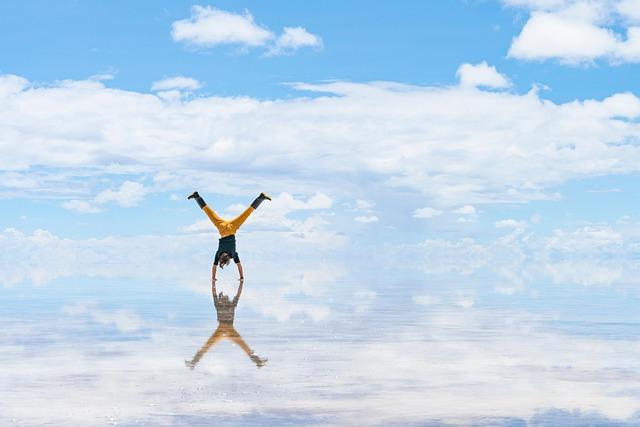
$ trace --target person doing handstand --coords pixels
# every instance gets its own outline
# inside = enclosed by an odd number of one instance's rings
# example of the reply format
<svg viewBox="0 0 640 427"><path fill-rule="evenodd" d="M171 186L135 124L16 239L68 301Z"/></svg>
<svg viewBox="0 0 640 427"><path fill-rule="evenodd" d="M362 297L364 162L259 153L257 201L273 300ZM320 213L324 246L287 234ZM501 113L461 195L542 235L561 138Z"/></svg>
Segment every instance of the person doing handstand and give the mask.
<svg viewBox="0 0 640 427"><path fill-rule="evenodd" d="M201 196L196 192L187 197L190 199L195 199L199 206L205 213L220 233L219 245L214 260L212 275L213 280L216 280L216 273L218 264L222 270L233 259L238 269L240 280L244 279L242 266L236 248L236 243L235 234L251 213L257 209L263 200L271 200L271 197L262 192L239 216L231 220L226 220L222 218L208 206Z"/></svg>

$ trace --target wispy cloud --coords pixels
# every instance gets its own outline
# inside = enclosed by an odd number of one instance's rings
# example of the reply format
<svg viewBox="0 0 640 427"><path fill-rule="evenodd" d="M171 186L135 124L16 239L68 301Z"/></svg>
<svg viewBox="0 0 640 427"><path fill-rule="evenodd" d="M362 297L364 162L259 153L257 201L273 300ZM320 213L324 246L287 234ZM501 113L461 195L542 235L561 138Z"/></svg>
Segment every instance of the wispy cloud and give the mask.
<svg viewBox="0 0 640 427"><path fill-rule="evenodd" d="M75 211L81 213L88 213L88 214L101 212L100 208L96 204L89 201L83 200L68 200L60 205L65 209Z"/></svg>
<svg viewBox="0 0 640 427"><path fill-rule="evenodd" d="M422 208L419 208L414 211L413 216L414 218L418 218L429 219L434 218L443 214L444 212L440 210L430 207L426 207Z"/></svg>
<svg viewBox="0 0 640 427"><path fill-rule="evenodd" d="M620 224L616 226L601 224L595 224L575 229L556 229L546 235L526 231L526 221L504 220L496 223L496 227L514 230L490 242L479 242L472 238L465 238L457 240L439 239L429 239L420 245L424 259L423 270L430 274L446 274L455 273L467 276L489 270L500 277L503 289L522 290L529 283L533 283L543 277L557 284L582 285L587 286L638 285L639 269L636 260L640 239L640 228L637 224L629 225Z"/></svg>
<svg viewBox="0 0 640 427"><path fill-rule="evenodd" d="M153 83L151 89L154 91L163 91L175 89L182 90L191 90L191 91L199 89L203 85L195 79L187 77L181 76L174 76L176 77L171 77L160 80Z"/></svg>
<svg viewBox="0 0 640 427"><path fill-rule="evenodd" d="M609 189L595 189L587 190L587 192L592 193L619 193L624 192L620 189L616 188L611 188Z"/></svg>
<svg viewBox="0 0 640 427"><path fill-rule="evenodd" d="M141 317L134 312L128 309L121 308L113 310L106 310L98 307L96 303L92 302L78 302L73 304L64 306L61 311L66 315L71 316L86 316L92 321L105 326L112 326L125 333L137 331L143 326L143 321Z"/></svg>
<svg viewBox="0 0 640 427"><path fill-rule="evenodd" d="M475 207L470 205L465 205L461 207L453 210L452 212L456 214L463 215L474 215L478 212L477 211Z"/></svg>
<svg viewBox="0 0 640 427"><path fill-rule="evenodd" d="M526 221L522 221L511 219L504 219L496 222L495 223L495 227L498 228L526 228L528 224Z"/></svg>
<svg viewBox="0 0 640 427"><path fill-rule="evenodd" d="M362 216L357 216L353 219L357 222L365 223L369 223L378 222L379 220L378 216L372 215L360 215Z"/></svg>
<svg viewBox="0 0 640 427"><path fill-rule="evenodd" d="M63 208L76 211L80 213L97 213L101 212L100 206L110 203L114 203L123 207L135 207L143 200L148 191L141 183L129 181L125 181L117 190L107 189L98 193L93 200L78 200L76 199L67 201L61 204Z"/></svg>

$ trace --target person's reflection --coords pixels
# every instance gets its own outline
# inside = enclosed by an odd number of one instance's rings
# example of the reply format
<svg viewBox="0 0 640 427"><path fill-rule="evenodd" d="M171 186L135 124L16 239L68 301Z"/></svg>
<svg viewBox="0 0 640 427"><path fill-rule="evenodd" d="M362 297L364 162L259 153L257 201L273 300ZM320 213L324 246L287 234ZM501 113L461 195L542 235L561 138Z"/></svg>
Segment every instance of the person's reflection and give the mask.
<svg viewBox="0 0 640 427"><path fill-rule="evenodd" d="M256 365L259 368L265 365L268 359L258 357L242 338L233 325L235 313L235 309L242 292L244 280L241 280L235 297L230 302L229 297L221 292L217 295L215 280L212 280L212 291L214 303L217 313L218 327L207 341L194 356L192 360L184 362L189 368L194 369L202 357L215 345L225 338L230 340L241 348Z"/></svg>

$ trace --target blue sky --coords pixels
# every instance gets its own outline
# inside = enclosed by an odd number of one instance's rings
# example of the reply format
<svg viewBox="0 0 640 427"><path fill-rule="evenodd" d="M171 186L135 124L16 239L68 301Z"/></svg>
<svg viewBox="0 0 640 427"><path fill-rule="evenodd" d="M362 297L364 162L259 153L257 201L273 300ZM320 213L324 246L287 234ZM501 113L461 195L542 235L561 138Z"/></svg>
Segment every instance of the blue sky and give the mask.
<svg viewBox="0 0 640 427"><path fill-rule="evenodd" d="M8 303L2 313L7 320L25 316L83 323L87 337L132 340L125 353L132 357L172 327L192 327L210 312L207 282L218 235L188 194L196 190L223 216L237 215L261 190L273 194L273 201L263 203L238 233L238 249L250 283L242 302L253 335L263 321L276 331L298 337L297 326L322 342L335 331L363 328L406 310L399 329L383 336L418 359L407 359L406 372L422 386L421 379L438 377L445 401L456 406L460 395L450 383L454 370L468 370L468 384L481 384L478 395L500 397L478 401L477 413L531 419L543 409L601 414L606 419L630 421L640 399L610 376L612 352L619 354L620 365L634 371L635 331L640 245L639 191L640 157L640 3L636 0L454 0L389 2L293 2L81 1L4 1L0 7L0 291ZM394 378L359 359L358 350L339 367L365 366L356 376L345 375L337 390L372 374L395 399ZM514 360L513 382L500 389L482 373L486 367L501 372L495 361ZM366 345L388 363L399 358L394 347L383 347L375 331ZM441 353L430 351L423 340L414 347L398 338L429 330ZM539 378L533 364L547 375L529 402L508 400ZM596 379L585 388L564 380L584 368L595 378L612 378L605 388ZM171 357L192 351L197 334L190 330L167 352ZM470 359L456 358L457 368L443 368L451 356L469 351ZM597 349L566 360L572 347ZM435 409L415 422L450 416ZM229 285L237 274L231 268L220 275ZM261 344L286 359L273 340ZM422 400L418 394L407 409L419 412ZM448 347L457 326L463 339ZM475 330L492 331L477 344ZM316 336L308 324L328 328ZM514 359L505 358L494 348L505 348ZM319 351L328 361L334 346ZM58 355L43 353L41 363ZM562 396L583 392L573 401Z"/></svg>
<svg viewBox="0 0 640 427"><path fill-rule="evenodd" d="M456 83L455 72L460 64L488 61L510 77L524 92L535 82L548 85L552 90L544 96L550 99L562 100L605 97L613 92L635 90L638 82L633 79L634 64L606 64L566 67L553 62L523 62L505 58L511 41L526 21L528 13L523 9L506 6L497 1L406 2L400 6L381 2L327 2L295 5L288 2L217 2L214 7L241 14L245 8L254 15L256 22L276 30L285 26L301 26L322 36L326 48L319 52L300 52L292 57L266 59L255 53L235 54L236 48L225 46L193 52L174 42L169 33L172 22L187 17L193 3L178 1L139 2L134 9L126 2L37 2L9 2L2 4L2 72L21 75L33 81L46 82L67 79L81 79L103 72L116 72L115 87L146 92L152 82L165 76L182 75L192 76L205 84L205 93L265 97L283 96L288 92L282 83L292 81L314 82L330 79L357 81L387 80L422 85L443 85Z"/></svg>
<svg viewBox="0 0 640 427"><path fill-rule="evenodd" d="M637 59L634 34L637 13L633 2L509 1L409 2L402 5L357 3L311 4L221 2L207 6L181 2L112 3L88 2L4 2L0 62L6 102L1 220L5 226L27 235L42 229L63 240L143 236L182 236L211 230L199 211L183 197L198 188L216 208L229 216L261 190L272 192L277 200L247 226L248 238L265 239L286 235L304 246L303 253L311 259L324 252L341 259L354 252L383 261L389 254L422 247L426 240L460 241L466 238L485 244L521 231L545 242L555 233L610 233L612 245L636 219L639 98L635 96ZM543 30L553 30L557 20L569 29L550 46ZM421 261L411 259L411 270L422 271ZM593 42L591 51L582 47L584 39Z"/></svg>

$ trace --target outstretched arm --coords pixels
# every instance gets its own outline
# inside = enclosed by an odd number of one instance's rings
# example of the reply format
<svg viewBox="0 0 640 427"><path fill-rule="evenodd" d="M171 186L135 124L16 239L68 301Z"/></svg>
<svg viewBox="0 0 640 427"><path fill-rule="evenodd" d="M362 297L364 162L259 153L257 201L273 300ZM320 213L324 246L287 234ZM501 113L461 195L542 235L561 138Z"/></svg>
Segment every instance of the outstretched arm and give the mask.
<svg viewBox="0 0 640 427"><path fill-rule="evenodd" d="M212 280L211 278L212 293L214 300L215 301L217 297L216 286L216 280L217 264L213 264L212 267Z"/></svg>
<svg viewBox="0 0 640 427"><path fill-rule="evenodd" d="M244 279L243 270L241 263L241 262L238 261L236 264L237 268L238 268L239 278L241 281ZM242 282L241 283L240 287L241 285L242 287Z"/></svg>
<svg viewBox="0 0 640 427"><path fill-rule="evenodd" d="M237 303L241 295L243 289L244 279L240 279L240 283L236 294L233 300L234 303Z"/></svg>

